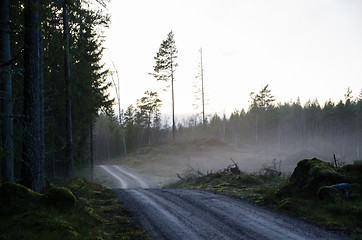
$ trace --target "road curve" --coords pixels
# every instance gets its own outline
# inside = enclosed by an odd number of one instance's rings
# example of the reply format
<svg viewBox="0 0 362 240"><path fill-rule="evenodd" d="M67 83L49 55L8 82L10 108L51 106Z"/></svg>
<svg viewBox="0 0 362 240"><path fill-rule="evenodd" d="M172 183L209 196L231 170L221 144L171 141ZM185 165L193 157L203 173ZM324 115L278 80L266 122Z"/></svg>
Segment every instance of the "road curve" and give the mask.
<svg viewBox="0 0 362 240"><path fill-rule="evenodd" d="M143 189L152 188L157 188L159 187L157 183L151 179L140 175L130 171L118 165L98 165L97 167L109 175L112 179L114 188L121 189L132 189L145 188Z"/></svg>
<svg viewBox="0 0 362 240"><path fill-rule="evenodd" d="M142 177L130 172L123 168L120 170L115 166L100 167L111 176L123 189L114 189L118 195L138 220L154 239L185 239L189 240L204 239L246 239L250 240L255 239L261 240L266 239L320 240L339 240L350 239L349 237L320 228L300 220L285 215L263 207L258 206L242 200L205 191L181 189L150 189ZM135 180L136 176L140 181Z"/></svg>

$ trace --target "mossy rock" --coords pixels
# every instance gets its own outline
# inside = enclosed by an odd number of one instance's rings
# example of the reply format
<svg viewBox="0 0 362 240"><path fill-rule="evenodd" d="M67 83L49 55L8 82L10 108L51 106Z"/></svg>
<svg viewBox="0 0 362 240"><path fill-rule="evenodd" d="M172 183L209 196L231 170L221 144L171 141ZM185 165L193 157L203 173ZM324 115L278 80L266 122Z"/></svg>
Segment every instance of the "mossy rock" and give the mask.
<svg viewBox="0 0 362 240"><path fill-rule="evenodd" d="M55 207L56 208L63 210L68 210L75 206L77 201L75 196L74 195L68 188L62 187L57 187L50 189L44 196L44 198L46 205Z"/></svg>
<svg viewBox="0 0 362 240"><path fill-rule="evenodd" d="M320 187L317 193L317 196L322 200L330 201L334 201L338 196L341 196L340 192L336 189L334 187L328 186L323 186L321 187Z"/></svg>
<svg viewBox="0 0 362 240"><path fill-rule="evenodd" d="M38 208L41 201L42 195L31 190L27 188L22 185L14 183L3 183L0 187L0 215L11 215L24 212Z"/></svg>
<svg viewBox="0 0 362 240"><path fill-rule="evenodd" d="M319 188L323 186L331 185L343 182L345 182L345 178L342 174L338 173L331 163L327 162L314 158L312 159L306 159L299 162L293 172L290 178L290 183L294 186L294 190L305 192L311 192L316 193Z"/></svg>

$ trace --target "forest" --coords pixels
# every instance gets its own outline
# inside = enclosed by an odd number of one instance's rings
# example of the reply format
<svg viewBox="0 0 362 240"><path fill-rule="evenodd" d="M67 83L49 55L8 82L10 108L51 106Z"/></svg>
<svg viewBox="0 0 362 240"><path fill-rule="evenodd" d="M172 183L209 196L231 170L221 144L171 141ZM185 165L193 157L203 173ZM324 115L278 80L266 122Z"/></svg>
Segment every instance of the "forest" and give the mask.
<svg viewBox="0 0 362 240"><path fill-rule="evenodd" d="M204 87L204 79L203 54L201 48L198 70L193 84L194 94L193 112L197 112L186 119L175 119L174 89L175 71L178 66L177 59L178 52L173 31L169 31L166 40L161 42L159 50L154 58L156 62L154 66L154 72L150 73L157 81L166 82L159 90L171 90L172 116L161 116L160 108L165 100L160 98L157 92L146 91L142 97L136 100L136 105L131 105L124 111L119 110L118 120L114 113L100 116L95 124L95 149L94 154L97 161L109 160L136 150L141 147L160 144L169 141L188 141L201 138L216 139L233 145L238 148L254 152L264 152L275 158L283 158L287 155L306 152L318 155L323 157L337 155L340 161L350 162L361 158L361 149L362 123L361 119L362 101L362 89L357 96L353 96L352 90L348 87L343 99L336 103L330 100L321 105L317 99L308 101L302 105L300 100L281 103L277 103L268 84L257 92L251 92L248 109L235 110L230 116L214 114L207 114L205 107L207 91Z"/></svg>
<svg viewBox="0 0 362 240"><path fill-rule="evenodd" d="M0 24L1 102L1 146L0 151L1 159L1 176L4 181L18 182L38 192L43 192L47 180L56 177L72 176L76 170L90 165L91 157L91 139L94 123L100 111L108 112L112 105L112 101L108 96L107 90L110 85L106 80L108 72L101 61L103 50L103 30L109 26L109 18L103 1L82 1L78 0L60 1L21 0L17 1L1 1Z"/></svg>
<svg viewBox="0 0 362 240"><path fill-rule="evenodd" d="M306 151L328 155L336 154L342 161L351 161L361 159L362 113L362 92L357 96L352 96L352 91L348 89L344 98L338 102L328 101L322 105L316 100L311 100L302 105L300 101L277 103L268 84L259 91L250 93L249 109L235 110L230 116L207 113L207 105L205 113L204 91L203 85L196 90L196 103L202 111L195 114L186 119L176 119L174 108L174 89L173 85L177 54L173 32L169 33L167 39L161 43L152 75L158 80L167 81L172 91L172 121L168 120L169 116L161 116L160 108L164 100L160 98L157 92L147 91L134 104L123 110L119 109L120 113L118 117L113 109L115 101L109 97L109 89L117 85L106 80L113 74L102 62L104 31L110 24L110 17L107 12L106 3L100 0L36 1L25 0L13 1L6 0L1 2L0 24L1 104L0 108L1 140L0 145L1 167L1 178L6 181L19 182L37 191L42 191L47 179L72 176L76 171L93 166L94 162L109 160L135 151L141 147L160 144L170 141L188 141L201 138L218 139L239 148L260 152L268 152L277 157L282 156L293 151ZM203 82L202 53L200 49L201 59L199 80Z"/></svg>
<svg viewBox="0 0 362 240"><path fill-rule="evenodd" d="M341 100L321 103L316 99L303 103L299 100L280 103L268 84L250 93L248 106L228 114L213 113L206 98L221 99L209 93L204 84L203 52L200 48L197 73L193 80L194 103L182 119L177 108L191 98L187 90L179 90L176 80L184 81L176 72L179 66L175 37L172 29L159 46L151 73L142 72L139 58L153 58L148 54L138 54L133 48L148 44L157 26L138 39L134 34L125 34L124 25L135 31L142 31L133 20L144 17L143 8L158 17L166 16L158 2L137 2L137 7L132 9L127 1L117 1L117 14L131 13L122 27L117 26L121 38L128 38L129 44L119 41L117 47L107 47L111 22L109 5L111 0L0 0L0 239L151 239L150 227L156 231L155 238L205 239L212 238L274 238L281 235L303 239L305 232L310 240L325 233L320 227L297 228L299 222L291 223L283 216L288 212L295 218L311 221L332 231L342 231L353 236L361 237L361 190L362 89L348 89ZM137 58L134 62L123 52L127 63L121 66L148 75L154 82L145 90L141 78L119 77L116 64L107 62L104 56L107 51L119 50L119 45L126 45ZM129 86L119 81L134 82L143 95L137 96ZM230 88L242 88L241 82L226 85L225 76L219 83ZM121 102L129 92L135 100L133 104ZM211 23L213 33L219 34L216 27ZM163 105L171 107L166 115ZM275 208L266 215L266 207ZM146 6L155 5L158 12ZM259 63L261 72L266 67ZM275 210L284 211L280 216ZM287 171L295 168L292 175ZM225 60L214 56L217 61Z"/></svg>
<svg viewBox="0 0 362 240"><path fill-rule="evenodd" d="M207 116L203 122L202 113L195 114L188 118L179 120L176 129L176 141L188 141L200 138L206 138L217 139L233 145L237 147L251 151L268 153L274 157L282 157L287 154L303 152L310 152L316 154L321 154L329 158L336 154L341 161L348 162L361 159L362 113L362 91L357 97L353 97L349 88L345 95L345 99L336 103L331 100L322 105L316 100L310 100L302 105L299 100L282 103L277 103L268 84L258 92L250 94L250 105L248 109L236 110L229 116L216 114ZM124 120L121 126L124 130L127 149L133 151L140 147L155 144L161 144L172 139L172 129L169 121L161 121L160 114L156 108L151 118L144 110L138 99L136 106L129 106L122 116ZM120 128L117 118L113 115L107 115L101 114L95 125L95 159L105 161L119 156L124 153Z"/></svg>

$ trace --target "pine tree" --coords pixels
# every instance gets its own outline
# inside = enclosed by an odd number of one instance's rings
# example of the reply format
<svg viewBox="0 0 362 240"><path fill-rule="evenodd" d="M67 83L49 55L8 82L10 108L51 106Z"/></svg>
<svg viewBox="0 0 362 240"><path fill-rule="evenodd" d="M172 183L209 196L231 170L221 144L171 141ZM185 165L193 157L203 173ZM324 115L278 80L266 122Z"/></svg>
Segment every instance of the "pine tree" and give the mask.
<svg viewBox="0 0 362 240"><path fill-rule="evenodd" d="M145 121L147 126L146 139L148 140L148 144L151 144L151 134L150 134L152 119L153 115L157 116L156 113L159 112L159 108L161 107L161 101L158 97L158 93L154 92L146 91L144 94L146 95L140 99L137 100L137 106L142 114L144 115Z"/></svg>
<svg viewBox="0 0 362 240"><path fill-rule="evenodd" d="M68 2L67 0L63 0L63 29L64 51L64 74L65 84L66 106L66 149L67 165L66 174L68 177L72 176L73 168L73 149L72 144L73 146L72 127L72 108L71 93L70 70L70 58L69 51L70 47L69 42L69 27L68 12L67 8Z"/></svg>
<svg viewBox="0 0 362 240"><path fill-rule="evenodd" d="M272 104L275 100L273 95L271 94L271 90L269 89L269 85L267 84L266 86L262 88L262 89L258 94L254 93L255 92L250 93L251 99L251 108L257 108L263 110L265 110L272 105Z"/></svg>
<svg viewBox="0 0 362 240"><path fill-rule="evenodd" d="M39 0L25 0L25 30L24 63L24 127L23 150L22 154L23 162L22 167L23 177L22 181L24 185L29 187L35 191L39 192L44 189L44 176L40 176L44 172L41 168L41 161L40 140L41 136L40 115L40 93L41 95L39 84L39 52L40 22L39 15L40 5Z"/></svg>
<svg viewBox="0 0 362 240"><path fill-rule="evenodd" d="M177 54L178 52L176 48L173 31L168 34L166 41L165 39L161 44L159 50L154 58L156 61L154 68L154 73L151 74L159 81L164 81L168 82L171 81L172 101L172 132L173 140L175 140L175 130L176 132L175 123L175 115L174 92L174 83L175 79L174 77L175 69L178 65L176 62Z"/></svg>
<svg viewBox="0 0 362 240"><path fill-rule="evenodd" d="M127 151L131 151L136 149L139 145L138 140L139 142L139 134L140 128L138 124L136 122L136 110L133 105L129 105L124 115L123 128L124 126L125 131L127 146Z"/></svg>

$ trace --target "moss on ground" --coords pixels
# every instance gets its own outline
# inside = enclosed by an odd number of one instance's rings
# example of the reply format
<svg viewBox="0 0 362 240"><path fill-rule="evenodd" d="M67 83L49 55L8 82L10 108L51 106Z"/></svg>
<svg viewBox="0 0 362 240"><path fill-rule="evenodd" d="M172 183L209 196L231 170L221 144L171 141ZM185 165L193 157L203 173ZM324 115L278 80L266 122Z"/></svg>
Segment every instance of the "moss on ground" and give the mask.
<svg viewBox="0 0 362 240"><path fill-rule="evenodd" d="M0 186L0 239L16 239L35 240L50 239L54 240L61 239L73 240L108 239L149 239L146 233L132 222L131 215L123 206L116 196L114 192L99 185L91 183L83 179L78 178L74 178L66 181L60 181L45 194L39 194L32 191L19 184L13 184L5 183Z"/></svg>
<svg viewBox="0 0 362 240"><path fill-rule="evenodd" d="M285 212L331 229L343 231L356 238L362 239L362 206L361 187L362 165L359 160L354 163L340 168L334 168L332 164L316 159L307 159L299 162L295 170L290 178L286 178L278 176L272 176L256 174L248 174L244 173L233 175L226 173L214 173L199 177L191 177L185 180L166 186L168 188L186 188L210 190L250 200L259 204L268 206ZM326 186L332 184L341 183L346 182L351 184L349 190L349 197L344 197L333 188Z"/></svg>
<svg viewBox="0 0 362 240"><path fill-rule="evenodd" d="M14 214L22 213L31 210L35 209L39 209L42 199L42 195L35 192L19 184L13 183L4 183L0 185L0 216L8 216Z"/></svg>

